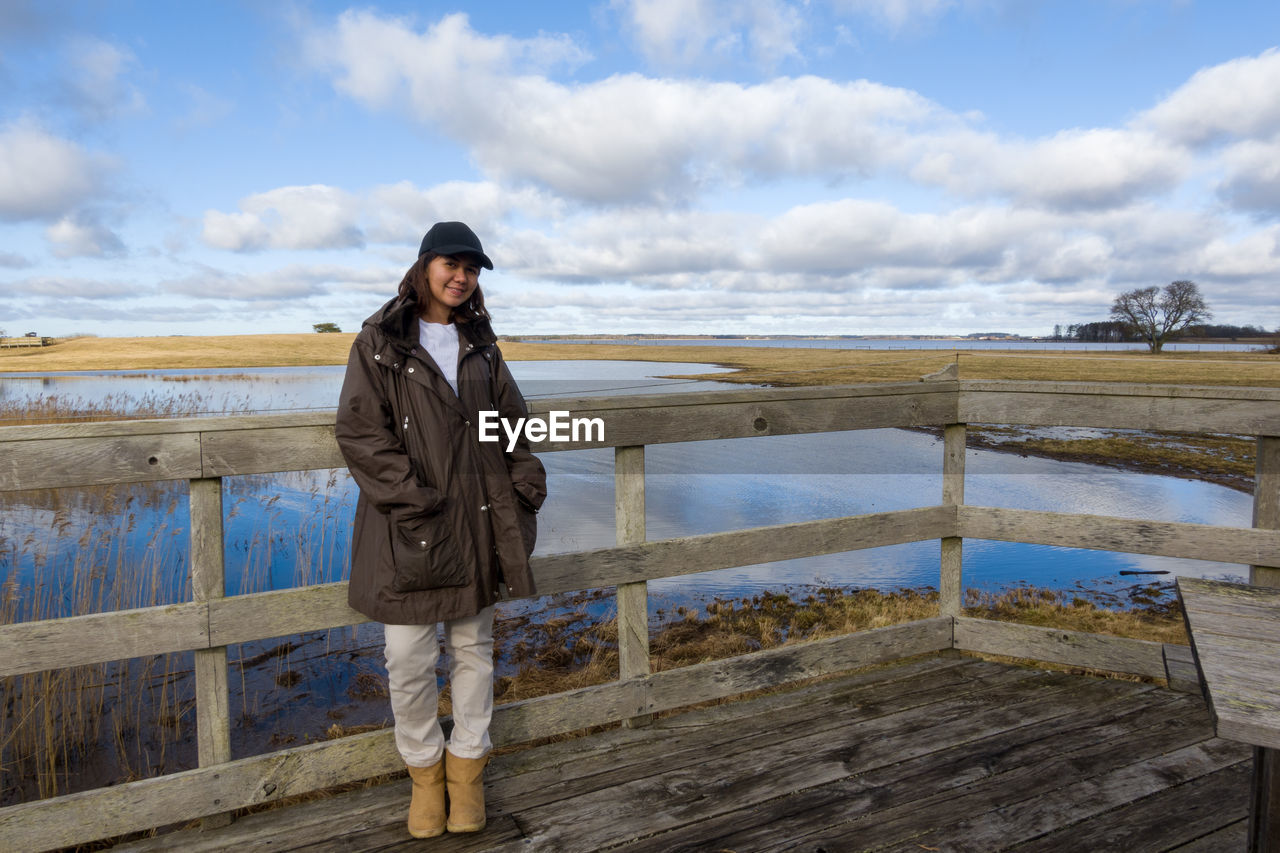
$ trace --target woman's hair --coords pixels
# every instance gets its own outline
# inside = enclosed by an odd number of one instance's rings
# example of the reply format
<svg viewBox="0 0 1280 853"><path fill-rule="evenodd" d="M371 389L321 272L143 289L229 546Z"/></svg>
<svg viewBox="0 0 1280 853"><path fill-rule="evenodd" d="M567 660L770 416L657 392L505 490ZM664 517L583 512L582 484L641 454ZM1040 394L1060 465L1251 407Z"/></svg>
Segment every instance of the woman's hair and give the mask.
<svg viewBox="0 0 1280 853"><path fill-rule="evenodd" d="M429 251L420 256L414 265L410 267L399 286L398 295L403 299L411 295L424 307L429 302L429 289L427 277L427 268L431 260L440 254ZM456 322L469 322L479 319L491 319L484 302L484 294L478 285L466 303L453 309L450 319Z"/></svg>

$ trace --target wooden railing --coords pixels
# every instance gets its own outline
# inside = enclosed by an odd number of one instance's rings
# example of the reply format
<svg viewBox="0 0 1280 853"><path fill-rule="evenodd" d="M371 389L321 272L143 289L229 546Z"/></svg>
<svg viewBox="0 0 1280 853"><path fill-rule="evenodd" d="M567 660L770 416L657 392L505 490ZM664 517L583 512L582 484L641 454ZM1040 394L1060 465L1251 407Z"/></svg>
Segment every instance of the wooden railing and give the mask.
<svg viewBox="0 0 1280 853"><path fill-rule="evenodd" d="M537 557L532 562L541 594L617 586L620 677L616 682L499 706L491 728L495 744L509 744L621 720L636 725L655 712L793 680L950 648L1092 667L1190 683L1196 672L1185 647L962 617L962 540L978 538L1250 564L1260 581L1275 582L1280 572L1280 390L1113 384L941 380L918 383L551 400L532 405L534 413L562 410L604 421L606 441L540 444L539 452L606 446L615 447L617 547ZM195 649L199 768L0 809L0 849L48 849L213 815L402 768L388 729L231 761L226 649L230 645L361 623L364 617L346 607L346 583L224 597L222 476L343 467L333 436L332 413L0 427L0 491L168 480L190 480L192 601L177 604L0 626L0 677ZM924 425L944 427L942 495L936 506L654 541L644 541L644 446L667 442ZM964 503L965 432L967 423L1088 426L1258 436L1258 472L1254 527L1242 528L972 506ZM724 568L934 539L942 540L939 617L649 674L647 581Z"/></svg>

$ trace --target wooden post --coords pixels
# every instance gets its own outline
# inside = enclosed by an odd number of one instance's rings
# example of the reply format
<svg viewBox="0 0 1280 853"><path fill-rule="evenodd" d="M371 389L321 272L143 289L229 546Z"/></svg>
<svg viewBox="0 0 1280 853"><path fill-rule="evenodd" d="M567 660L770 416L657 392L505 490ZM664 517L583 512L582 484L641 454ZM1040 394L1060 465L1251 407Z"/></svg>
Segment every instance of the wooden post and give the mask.
<svg viewBox="0 0 1280 853"><path fill-rule="evenodd" d="M615 447L615 521L617 546L641 543L646 539L645 511L644 445ZM620 679L650 674L647 590L646 581L618 585L616 596ZM646 714L623 720L625 726L634 727L649 723L652 716Z"/></svg>
<svg viewBox="0 0 1280 853"><path fill-rule="evenodd" d="M225 597L222 484L221 478L190 479L190 543L193 600L198 602ZM196 704L199 766L203 767L231 761L227 649L223 647L194 650L194 666L196 682ZM230 813L207 816L202 824L207 828L226 826L231 822Z"/></svg>
<svg viewBox="0 0 1280 853"><path fill-rule="evenodd" d="M1280 437L1259 436L1257 440L1253 518L1253 526L1257 528L1280 529ZM1250 568L1250 584L1280 588L1280 566L1255 566Z"/></svg>
<svg viewBox="0 0 1280 853"><path fill-rule="evenodd" d="M1249 849L1258 853L1262 851L1280 852L1280 750L1255 746L1251 793L1249 839ZM1280 529L1280 436L1259 436L1257 440L1253 524L1257 528ZM1280 587L1280 566L1255 566L1250 566L1250 583L1260 586Z"/></svg>
<svg viewBox="0 0 1280 853"><path fill-rule="evenodd" d="M958 506L964 504L965 455L967 430L965 424L949 424L944 427L944 447L942 503L946 506ZM962 567L962 537L943 537L941 541L941 559L939 592L940 616L960 616L963 594Z"/></svg>

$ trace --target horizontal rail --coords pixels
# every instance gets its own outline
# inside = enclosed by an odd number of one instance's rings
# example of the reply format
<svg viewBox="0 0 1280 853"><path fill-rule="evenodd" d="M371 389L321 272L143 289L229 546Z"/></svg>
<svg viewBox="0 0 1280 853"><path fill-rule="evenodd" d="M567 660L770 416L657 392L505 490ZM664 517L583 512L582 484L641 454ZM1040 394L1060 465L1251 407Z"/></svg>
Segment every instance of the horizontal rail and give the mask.
<svg viewBox="0 0 1280 853"><path fill-rule="evenodd" d="M956 617L954 638L955 648L964 651L1035 660L1154 678L1169 678L1164 643L967 617Z"/></svg>
<svg viewBox="0 0 1280 853"><path fill-rule="evenodd" d="M272 802L296 794L404 769L390 729L376 731L125 784L7 807L0 810L0 837L11 850L36 850L69 846L128 832L140 826L160 826L199 818L209 813ZM495 707L491 731L495 746L527 741L532 738L575 731L642 713L651 713L759 689L785 681L834 673L951 647L952 619L937 618L811 642L792 644L739 657L698 664Z"/></svg>
<svg viewBox="0 0 1280 853"><path fill-rule="evenodd" d="M815 641L796 643L723 660L711 661L496 707L491 730L495 746L524 742L532 738L570 732L637 714L658 712L798 680L954 648L977 653L1025 657L1033 650L1037 659L1082 667L1167 677L1164 658L1181 659L1186 647L976 619L940 617ZM127 832L141 825L156 826L197 819L210 811L241 808L273 802L297 793L399 771L403 766L389 728L120 785L0 809L0 836L20 850L58 848Z"/></svg>
<svg viewBox="0 0 1280 853"><path fill-rule="evenodd" d="M1280 435L1277 408L1280 404L1280 389L1244 387L1145 385L1130 383L1026 383L1014 381L962 381L958 397L958 421L964 423L1017 424L1027 426L1077 426L1203 434L1226 433L1249 435Z"/></svg>
<svg viewBox="0 0 1280 853"><path fill-rule="evenodd" d="M636 545L536 557L531 562L541 595L686 575L714 570L949 537L994 540L1242 564L1270 565L1280 561L1280 531L963 505L932 507L804 522L647 542ZM0 660L0 676L170 652L217 647L358 624L368 620L346 605L347 583L339 582L189 603L0 626L0 645L11 651Z"/></svg>
<svg viewBox="0 0 1280 853"><path fill-rule="evenodd" d="M0 677L130 657L223 646L362 623L368 619L346 605L347 583L340 582L187 603L0 626L0 646L8 651L0 660ZM926 540L949 534L955 525L953 507L929 508L847 517L641 543L636 545L538 557L531 561L540 594L544 595L803 557Z"/></svg>
<svg viewBox="0 0 1280 853"><path fill-rule="evenodd" d="M1280 530L1119 518L1106 516L1011 509L965 505L958 507L957 535L967 538L993 540L1222 562L1272 566L1280 562Z"/></svg>
<svg viewBox="0 0 1280 853"><path fill-rule="evenodd" d="M511 743L620 720L818 674L949 648L1140 674L1187 686L1195 676L1185 649L1168 645L960 617L961 547L966 537L1270 566L1280 561L1280 532L1270 520L1280 477L1280 390L1093 383L944 380L847 387L734 390L674 395L543 400L530 406L535 415L557 410L603 422L607 440L542 443L541 451L892 427L947 426L942 505L693 536L535 558L531 565L542 594L624 585L719 569L934 539L943 541L942 601L950 608L934 619L686 667L499 707L493 725L495 743ZM963 436L965 423L1081 426L1260 436L1256 527L1240 528L963 505ZM0 427L0 491L174 480L193 480L192 539L211 555L222 539L219 477L344 467L334 436L333 411L273 415ZM229 762L201 731L201 769L0 809L0 846L30 849L72 845L119 833L218 813L401 768L390 733L385 731ZM345 582L220 598L221 572L199 578L208 599L179 604L0 626L0 676L188 650L221 655L229 645L357 624L366 618L347 607ZM201 675L201 705L215 723L226 724L225 658ZM648 614L641 607L628 616L619 609L619 631L644 631Z"/></svg>
<svg viewBox="0 0 1280 853"><path fill-rule="evenodd" d="M297 414L0 427L0 491L241 475L345 467L334 437L334 412ZM564 409L577 418L600 418L605 440L541 443L538 452L658 443L946 423L955 418L955 383L905 384L843 389L782 389L765 392L731 391L619 398L593 398L540 401L529 407L534 415Z"/></svg>
<svg viewBox="0 0 1280 853"><path fill-rule="evenodd" d="M829 431L967 423L1094 426L1186 432L1267 435L1280 433L1280 390L1260 388L1212 388L1091 383L945 381L862 386L701 392L687 394L545 400L530 405L534 415L562 409L575 417L600 418L604 425L604 441L544 442L538 450L547 451ZM291 414L0 427L0 491L125 483L344 467L334 439L332 411Z"/></svg>
<svg viewBox="0 0 1280 853"><path fill-rule="evenodd" d="M191 602L60 618L0 625L0 647L6 651L0 662L0 677L210 647L208 602Z"/></svg>

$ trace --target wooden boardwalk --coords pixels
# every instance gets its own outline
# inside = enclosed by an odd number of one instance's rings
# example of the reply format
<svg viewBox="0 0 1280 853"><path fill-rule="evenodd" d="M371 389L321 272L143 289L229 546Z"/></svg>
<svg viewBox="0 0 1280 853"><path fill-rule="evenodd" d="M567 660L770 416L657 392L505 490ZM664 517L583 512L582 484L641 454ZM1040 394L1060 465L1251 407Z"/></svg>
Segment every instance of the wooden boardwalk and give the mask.
<svg viewBox="0 0 1280 853"><path fill-rule="evenodd" d="M369 851L655 851L939 851L1219 851L1244 849L1251 750L1215 737L1201 697L1140 683L1075 676L943 653L764 697L680 713L637 729L620 729L495 757L488 774L489 826L482 834L413 841L402 828L409 784L401 781L249 816L222 830L176 833L122 849Z"/></svg>

